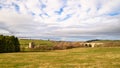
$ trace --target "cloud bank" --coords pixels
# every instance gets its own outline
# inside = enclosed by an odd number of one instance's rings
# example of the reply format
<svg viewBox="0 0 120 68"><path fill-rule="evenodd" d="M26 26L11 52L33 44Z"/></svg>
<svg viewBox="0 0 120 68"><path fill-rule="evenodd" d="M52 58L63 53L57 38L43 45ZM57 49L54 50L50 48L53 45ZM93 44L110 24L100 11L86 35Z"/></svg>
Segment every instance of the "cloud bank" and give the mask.
<svg viewBox="0 0 120 68"><path fill-rule="evenodd" d="M120 22L120 7L119 9L120 4L120 0L56 0L52 1L48 0L7 0L0 0L0 33L3 34L12 34L19 37L35 38L44 39L63 40L73 41L74 40L78 40L97 39L120 39L120 26L119 28Z"/></svg>

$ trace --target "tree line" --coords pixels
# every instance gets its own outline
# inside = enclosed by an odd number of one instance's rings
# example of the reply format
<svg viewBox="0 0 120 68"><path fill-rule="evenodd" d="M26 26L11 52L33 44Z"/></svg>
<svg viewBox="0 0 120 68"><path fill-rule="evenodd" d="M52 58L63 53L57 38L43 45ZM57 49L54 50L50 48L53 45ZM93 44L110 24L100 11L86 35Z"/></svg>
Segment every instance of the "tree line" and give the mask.
<svg viewBox="0 0 120 68"><path fill-rule="evenodd" d="M0 35L0 53L13 52L19 52L20 50L20 46L18 38L14 36L6 36Z"/></svg>

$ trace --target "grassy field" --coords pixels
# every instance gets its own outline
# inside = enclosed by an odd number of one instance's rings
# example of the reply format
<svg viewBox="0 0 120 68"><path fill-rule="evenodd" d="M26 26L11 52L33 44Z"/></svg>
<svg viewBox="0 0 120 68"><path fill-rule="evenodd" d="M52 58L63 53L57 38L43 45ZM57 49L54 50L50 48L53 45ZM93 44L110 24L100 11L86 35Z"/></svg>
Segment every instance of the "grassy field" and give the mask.
<svg viewBox="0 0 120 68"><path fill-rule="evenodd" d="M120 68L120 48L112 47L110 48L107 47L103 48L77 48L65 50L58 50L47 52L26 52L10 53L1 53L0 56L0 68Z"/></svg>
<svg viewBox="0 0 120 68"><path fill-rule="evenodd" d="M53 46L55 44L50 41L46 40L36 40L24 39L20 39L19 41L21 46L28 46L30 42L34 42L36 46L37 45L42 45Z"/></svg>

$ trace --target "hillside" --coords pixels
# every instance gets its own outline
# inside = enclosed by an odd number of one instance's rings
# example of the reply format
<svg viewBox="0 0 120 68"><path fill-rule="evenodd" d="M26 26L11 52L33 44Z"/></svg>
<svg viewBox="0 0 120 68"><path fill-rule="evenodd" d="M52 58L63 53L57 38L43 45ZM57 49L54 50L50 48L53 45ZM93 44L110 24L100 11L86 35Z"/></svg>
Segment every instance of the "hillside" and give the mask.
<svg viewBox="0 0 120 68"><path fill-rule="evenodd" d="M88 42L75 42L61 41L57 41L43 40L37 40L23 39L18 40L20 41L21 49L21 51L43 51L58 50L62 50L74 48L78 48L83 47L81 48L86 47L92 47L94 44L94 47L120 47L120 41L118 40L100 40ZM30 47L32 46L29 47L29 43L32 42L34 43L34 46Z"/></svg>
<svg viewBox="0 0 120 68"><path fill-rule="evenodd" d="M55 44L53 42L46 40L39 40L27 39L19 39L20 45L24 46L28 46L30 42L34 42L35 45L42 45L53 46Z"/></svg>

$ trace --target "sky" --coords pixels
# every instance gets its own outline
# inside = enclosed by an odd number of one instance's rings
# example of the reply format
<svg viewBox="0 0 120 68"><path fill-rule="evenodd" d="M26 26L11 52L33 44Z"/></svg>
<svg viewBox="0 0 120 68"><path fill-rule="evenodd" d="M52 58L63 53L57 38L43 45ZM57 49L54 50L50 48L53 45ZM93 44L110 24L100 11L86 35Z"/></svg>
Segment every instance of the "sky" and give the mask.
<svg viewBox="0 0 120 68"><path fill-rule="evenodd" d="M120 0L0 0L0 34L9 35L14 35L20 38L40 39L63 40L61 41L78 41L82 40L99 39L105 39L120 40Z"/></svg>

